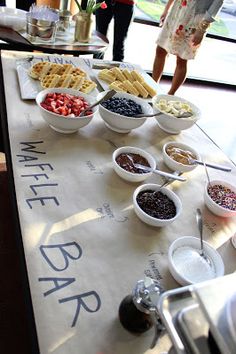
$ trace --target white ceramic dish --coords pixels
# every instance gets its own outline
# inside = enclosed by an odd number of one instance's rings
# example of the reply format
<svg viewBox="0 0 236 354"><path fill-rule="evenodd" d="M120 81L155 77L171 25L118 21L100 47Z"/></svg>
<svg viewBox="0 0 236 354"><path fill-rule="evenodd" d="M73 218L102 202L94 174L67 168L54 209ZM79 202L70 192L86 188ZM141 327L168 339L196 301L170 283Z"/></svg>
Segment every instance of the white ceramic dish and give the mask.
<svg viewBox="0 0 236 354"><path fill-rule="evenodd" d="M170 272L176 281L183 286L193 284L200 282L205 281L219 277L224 275L224 264L222 259L220 255L211 245L204 241L204 249L205 253L209 258L211 262L211 267L200 255L200 239L196 237L188 236L177 238L170 246L168 252L168 264Z"/></svg>
<svg viewBox="0 0 236 354"><path fill-rule="evenodd" d="M41 103L45 98L48 93L67 93L76 96L80 96L84 97L86 101L90 104L94 103L95 99L83 93L76 90L71 89L59 88L49 88L51 89L46 89L37 94L36 101L39 108L42 117L49 126L56 131L61 133L68 134L74 133L91 122L94 115L98 111L97 105L93 110L93 114L85 116L79 117L66 117L49 111L45 109L41 106Z"/></svg>
<svg viewBox="0 0 236 354"><path fill-rule="evenodd" d="M16 61L16 67L17 73L20 89L21 99L35 99L37 95L42 89L39 80L35 80L28 75L29 68L36 63L50 60L50 62L60 64L71 64L78 67L82 70L87 73L87 78L90 79L91 68L90 70L82 58L68 56L64 56L54 55L49 57L45 56L38 54L40 55L29 55L24 58L18 59ZM98 93L98 89L94 88L89 94L89 96L97 97Z"/></svg>
<svg viewBox="0 0 236 354"><path fill-rule="evenodd" d="M189 151L194 154L195 158L196 159L200 160L200 156L198 152L195 149L188 145L181 143L173 141L172 141L165 144L164 145L162 150L163 158L163 159L165 163L170 169L174 171L187 172L191 171L197 167L197 165L189 165L180 163L176 161L167 154L166 149L172 145L176 147L184 150Z"/></svg>
<svg viewBox="0 0 236 354"><path fill-rule="evenodd" d="M170 224L178 218L181 213L182 209L182 205L181 201L177 195L173 192L167 188L164 187L160 188L160 186L156 184L145 184L140 186L134 191L133 196L133 200L134 210L137 216L145 223L152 226L159 227L163 227ZM173 218L167 219L160 219L153 217L149 215L141 209L137 202L137 198L138 194L142 191L147 191L145 190L160 191L161 189L161 192L174 202L176 209L176 214Z"/></svg>
<svg viewBox="0 0 236 354"><path fill-rule="evenodd" d="M178 134L183 130L187 129L193 126L200 117L200 111L198 107L197 107L192 103L182 98L177 96L160 94L155 96L154 96L152 100L153 106L153 110L156 112L161 112L162 114L156 117L157 122L160 128L166 132L172 134ZM165 112L163 112L157 107L157 103L162 99L164 99L167 101L179 101L185 103L187 103L191 108L193 112L193 116L186 118L177 118L174 116Z"/></svg>
<svg viewBox="0 0 236 354"><path fill-rule="evenodd" d="M232 210L225 208L221 206L215 202L213 200L209 195L208 192L209 182L205 185L204 196L204 200L207 207L212 213L218 216L225 217L231 217L236 216L236 210ZM236 186L231 184L228 182L221 180L213 180L211 181L210 182L211 186L218 185L222 185L228 188L234 192L235 194L236 192Z"/></svg>
<svg viewBox="0 0 236 354"><path fill-rule="evenodd" d="M121 133L129 133L133 129L137 128L144 124L147 118L143 117L144 118L139 118L129 117L115 113L107 109L100 104L99 107L99 112L101 117L104 121L106 126L110 129L116 132ZM153 110L149 103L141 98L125 93L121 92L117 92L114 97L130 99L137 103L141 105L143 113L148 114L152 114ZM102 98L108 91L105 91L98 94L98 99Z"/></svg>
<svg viewBox="0 0 236 354"><path fill-rule="evenodd" d="M156 168L156 162L154 158L149 153L142 149L134 147L129 146L125 146L119 148L115 150L112 156L113 166L114 169L117 174L122 178L130 182L140 182L145 180L152 175L152 172L142 173L141 174L137 173L132 173L122 168L116 161L116 159L120 154L125 153L132 153L137 154L145 158L148 162L151 168L154 169Z"/></svg>

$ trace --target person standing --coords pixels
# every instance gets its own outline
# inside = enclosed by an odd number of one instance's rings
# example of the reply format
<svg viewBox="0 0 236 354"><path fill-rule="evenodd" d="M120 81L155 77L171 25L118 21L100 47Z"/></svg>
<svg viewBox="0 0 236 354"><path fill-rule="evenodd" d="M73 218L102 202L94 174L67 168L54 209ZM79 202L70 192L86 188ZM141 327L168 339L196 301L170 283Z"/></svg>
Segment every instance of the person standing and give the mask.
<svg viewBox="0 0 236 354"><path fill-rule="evenodd" d="M95 17L96 15L96 30L107 37L108 28L110 23L113 18L114 20L114 28L113 49L112 53L114 61L123 61L124 57L125 40L127 36L129 27L131 23L134 11L134 0L106 0L107 7L105 10L100 8L96 10ZM102 54L94 55L94 58L103 59L104 54L100 53ZM96 1L100 3L100 0Z"/></svg>
<svg viewBox="0 0 236 354"><path fill-rule="evenodd" d="M169 0L166 5L163 13L160 18L160 24L164 24L162 30L157 40L156 54L154 60L152 78L158 82L161 78L163 71L167 54L172 54L176 56L176 66L173 77L171 87L168 93L174 95L178 88L184 83L187 72L187 61L190 59L194 59L197 52L209 26L213 22L223 3L223 0Z"/></svg>

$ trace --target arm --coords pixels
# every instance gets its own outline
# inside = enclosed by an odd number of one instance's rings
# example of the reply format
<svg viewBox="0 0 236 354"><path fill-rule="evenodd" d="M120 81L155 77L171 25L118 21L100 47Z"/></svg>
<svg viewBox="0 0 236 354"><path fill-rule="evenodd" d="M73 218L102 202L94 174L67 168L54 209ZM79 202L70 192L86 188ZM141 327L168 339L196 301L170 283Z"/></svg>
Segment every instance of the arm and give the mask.
<svg viewBox="0 0 236 354"><path fill-rule="evenodd" d="M199 24L199 25L194 34L192 42L193 45L196 46L200 44L203 38L206 31L210 25L211 23L215 21L214 18L220 10L223 4L223 1L221 0L214 0L209 8L206 12L202 20Z"/></svg>
<svg viewBox="0 0 236 354"><path fill-rule="evenodd" d="M160 17L160 27L162 26L164 22L170 8L175 0L168 0L168 1L165 7L164 11Z"/></svg>

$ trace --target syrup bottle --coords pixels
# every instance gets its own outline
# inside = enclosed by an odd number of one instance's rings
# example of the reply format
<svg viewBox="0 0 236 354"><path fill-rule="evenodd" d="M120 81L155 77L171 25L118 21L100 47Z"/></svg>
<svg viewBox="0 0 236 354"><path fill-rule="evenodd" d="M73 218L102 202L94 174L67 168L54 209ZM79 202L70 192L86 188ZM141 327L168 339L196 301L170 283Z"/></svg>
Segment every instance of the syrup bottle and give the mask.
<svg viewBox="0 0 236 354"><path fill-rule="evenodd" d="M132 294L126 296L122 301L119 307L119 317L120 321L124 328L133 333L143 333L147 331L155 325L155 337L151 346L154 347L159 334L163 331L164 327L162 324L157 311L157 304L160 296L163 290L158 282L148 277L144 277L146 278L137 282Z"/></svg>

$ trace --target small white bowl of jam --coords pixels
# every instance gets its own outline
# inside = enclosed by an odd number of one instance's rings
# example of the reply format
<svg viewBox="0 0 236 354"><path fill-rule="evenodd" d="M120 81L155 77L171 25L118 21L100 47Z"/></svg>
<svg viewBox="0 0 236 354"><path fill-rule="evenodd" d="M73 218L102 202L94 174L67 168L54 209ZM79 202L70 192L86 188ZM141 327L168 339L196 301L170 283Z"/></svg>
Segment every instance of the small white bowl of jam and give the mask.
<svg viewBox="0 0 236 354"><path fill-rule="evenodd" d="M198 152L192 147L183 143L175 142L176 141L172 141L165 144L164 144L162 152L163 152L163 158L164 162L170 169L174 171L187 172L191 171L198 166L197 165L197 164L190 163L191 159L195 159L200 160L200 156Z"/></svg>
<svg viewBox="0 0 236 354"><path fill-rule="evenodd" d="M142 170L134 166L134 164L138 164L149 167L153 170L156 169L156 162L152 155L142 149L136 147L128 146L124 146L115 150L112 155L113 167L116 173L122 178L130 182L140 182L145 180L152 175L153 171L148 171Z"/></svg>

